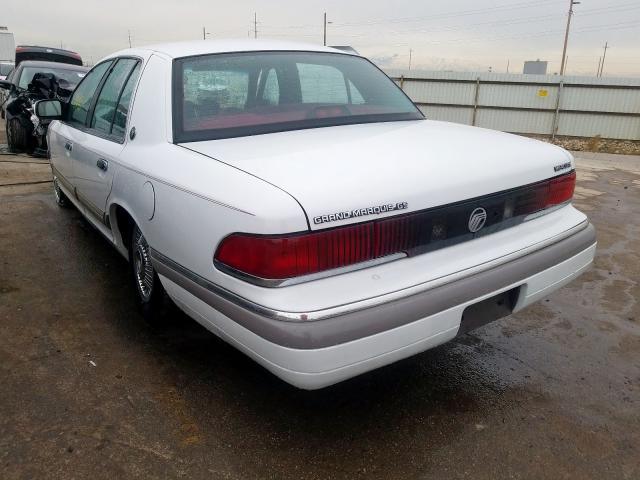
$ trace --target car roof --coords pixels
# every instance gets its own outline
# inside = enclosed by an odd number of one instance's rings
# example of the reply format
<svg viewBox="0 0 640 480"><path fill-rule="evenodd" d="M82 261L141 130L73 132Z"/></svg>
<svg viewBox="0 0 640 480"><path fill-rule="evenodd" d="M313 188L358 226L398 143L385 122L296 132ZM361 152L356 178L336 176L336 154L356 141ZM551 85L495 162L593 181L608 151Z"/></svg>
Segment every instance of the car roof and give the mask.
<svg viewBox="0 0 640 480"><path fill-rule="evenodd" d="M133 49L122 50L111 55L108 57L119 56L132 52L143 50L151 51L163 54L171 58L176 58L219 53L229 53L267 51L305 51L350 54L330 47L321 46L309 43L291 42L292 41L245 39L222 39L218 40L207 40L176 42L151 45L141 47Z"/></svg>
<svg viewBox="0 0 640 480"><path fill-rule="evenodd" d="M31 45L19 45L15 47L17 51L24 51L53 53L74 56L80 56L77 52L59 48Z"/></svg>
<svg viewBox="0 0 640 480"><path fill-rule="evenodd" d="M31 60L25 60L19 63L20 66L37 67L42 67L63 70L81 71L85 72L89 70L89 67L87 67L76 65L58 62L41 61Z"/></svg>

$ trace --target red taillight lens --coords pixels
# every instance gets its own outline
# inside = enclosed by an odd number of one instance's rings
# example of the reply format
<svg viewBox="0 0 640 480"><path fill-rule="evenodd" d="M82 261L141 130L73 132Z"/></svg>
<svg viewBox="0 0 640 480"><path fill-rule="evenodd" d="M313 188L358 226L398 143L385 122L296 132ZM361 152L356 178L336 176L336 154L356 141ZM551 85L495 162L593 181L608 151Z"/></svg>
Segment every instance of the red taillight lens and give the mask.
<svg viewBox="0 0 640 480"><path fill-rule="evenodd" d="M285 279L342 267L372 259L373 234L374 226L372 222L313 233L284 236L257 236L245 234L233 234L225 238L216 252L215 259L225 265L241 272L264 279Z"/></svg>
<svg viewBox="0 0 640 480"><path fill-rule="evenodd" d="M425 246L437 248L436 242L454 243L456 239L471 235L467 227L469 213L478 206L490 203L497 217L491 217L490 221L495 223L513 216L524 216L568 201L572 198L575 186L576 176L573 171L565 175L510 191L488 197L471 200L462 205L446 206L414 213L316 232L281 235L255 235L243 233L234 233L225 238L218 247L214 257L217 264L260 279L283 280L348 266L403 252L416 252L425 251Z"/></svg>
<svg viewBox="0 0 640 480"><path fill-rule="evenodd" d="M563 203L572 199L574 193L576 181L576 174L574 170L568 174L560 176L550 180L549 185L549 191L547 195L546 207L549 207Z"/></svg>

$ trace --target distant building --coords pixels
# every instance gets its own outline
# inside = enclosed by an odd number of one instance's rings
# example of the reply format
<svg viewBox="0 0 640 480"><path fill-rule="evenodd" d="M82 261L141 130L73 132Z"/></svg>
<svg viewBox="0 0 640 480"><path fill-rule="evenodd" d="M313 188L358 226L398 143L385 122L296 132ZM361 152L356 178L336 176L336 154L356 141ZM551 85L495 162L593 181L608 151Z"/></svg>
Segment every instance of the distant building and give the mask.
<svg viewBox="0 0 640 480"><path fill-rule="evenodd" d="M543 75L547 74L547 70L548 62L544 61L537 60L535 61L525 61L524 64L523 74L532 74Z"/></svg>

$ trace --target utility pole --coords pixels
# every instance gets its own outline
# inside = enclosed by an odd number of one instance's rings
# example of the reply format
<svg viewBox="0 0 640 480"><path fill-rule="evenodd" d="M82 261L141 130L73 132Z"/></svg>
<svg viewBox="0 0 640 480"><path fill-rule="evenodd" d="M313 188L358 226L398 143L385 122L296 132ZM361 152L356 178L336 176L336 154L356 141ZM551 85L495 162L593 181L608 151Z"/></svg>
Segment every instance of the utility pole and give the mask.
<svg viewBox="0 0 640 480"><path fill-rule="evenodd" d="M567 22L564 41L563 51L560 71L560 75L564 75L566 67L566 56L569 34L571 18L573 15L573 6L582 3L574 0L569 0L569 9L567 18Z"/></svg>
<svg viewBox="0 0 640 480"><path fill-rule="evenodd" d="M596 77L599 77L601 63L602 61L602 56L600 56L598 62L596 74Z"/></svg>
<svg viewBox="0 0 640 480"><path fill-rule="evenodd" d="M334 23L330 21L327 21L327 14L328 13L324 12L324 18L323 37L323 45L326 46L327 44L327 25Z"/></svg>
<svg viewBox="0 0 640 480"><path fill-rule="evenodd" d="M324 34L322 43L326 48L327 44L327 25L330 25L334 22L327 22L327 12L324 12Z"/></svg>
<svg viewBox="0 0 640 480"><path fill-rule="evenodd" d="M507 62L506 74L507 73L509 73L510 61L509 59Z"/></svg>
<svg viewBox="0 0 640 480"><path fill-rule="evenodd" d="M327 14L328 13L324 12L324 19L323 38L323 45L326 46L327 44Z"/></svg>
<svg viewBox="0 0 640 480"><path fill-rule="evenodd" d="M206 37L210 35L212 34L210 32L206 32L206 30L204 26L203 25L202 30L203 40L206 40Z"/></svg>
<svg viewBox="0 0 640 480"><path fill-rule="evenodd" d="M409 63L408 68L409 72L411 70L412 58L412 49L409 49Z"/></svg>
<svg viewBox="0 0 640 480"><path fill-rule="evenodd" d="M254 39L257 39L257 14L258 13L254 12Z"/></svg>
<svg viewBox="0 0 640 480"><path fill-rule="evenodd" d="M131 35L131 33L129 29L128 32L128 40L129 48L132 48Z"/></svg>
<svg viewBox="0 0 640 480"><path fill-rule="evenodd" d="M601 77L602 77L603 73L606 56L607 50L609 48L608 46L608 42L606 42L604 47L604 51L601 62L600 69L598 76Z"/></svg>

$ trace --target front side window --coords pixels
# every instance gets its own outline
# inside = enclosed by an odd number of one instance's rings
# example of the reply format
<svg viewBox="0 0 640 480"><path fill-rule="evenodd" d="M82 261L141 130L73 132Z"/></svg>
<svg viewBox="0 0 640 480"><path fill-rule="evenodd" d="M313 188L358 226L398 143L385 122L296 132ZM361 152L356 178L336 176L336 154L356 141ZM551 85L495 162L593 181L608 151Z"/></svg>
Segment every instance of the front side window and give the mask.
<svg viewBox="0 0 640 480"><path fill-rule="evenodd" d="M111 126L114 119L119 97L124 85L138 60L128 58L118 60L106 79L97 99L90 125L90 127L108 135L111 133Z"/></svg>
<svg viewBox="0 0 640 480"><path fill-rule="evenodd" d="M174 138L176 142L198 141L308 128L349 124L424 119L423 115L394 83L368 60L353 55L311 52L257 52L232 54L213 54L174 60L173 82Z"/></svg>
<svg viewBox="0 0 640 480"><path fill-rule="evenodd" d="M87 116L97 89L105 73L111 65L113 61L107 61L98 65L91 70L75 90L69 104L69 122L85 126L87 120Z"/></svg>

